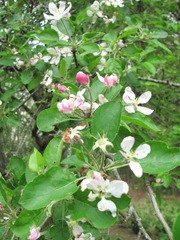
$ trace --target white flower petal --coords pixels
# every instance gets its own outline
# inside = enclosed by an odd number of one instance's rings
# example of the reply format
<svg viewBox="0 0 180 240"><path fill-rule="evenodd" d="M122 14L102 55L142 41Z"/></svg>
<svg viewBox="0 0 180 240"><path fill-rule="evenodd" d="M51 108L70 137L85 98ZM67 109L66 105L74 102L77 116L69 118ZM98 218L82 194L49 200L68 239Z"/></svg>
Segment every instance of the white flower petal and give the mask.
<svg viewBox="0 0 180 240"><path fill-rule="evenodd" d="M104 77L100 76L101 75L97 72L96 71L97 76L100 81L104 83Z"/></svg>
<svg viewBox="0 0 180 240"><path fill-rule="evenodd" d="M73 129L78 130L83 130L86 126L86 124L82 124L77 126Z"/></svg>
<svg viewBox="0 0 180 240"><path fill-rule="evenodd" d="M129 153L134 144L135 140L135 138L131 136L127 136L129 137L125 137L121 143L121 146L122 150L126 152L127 153Z"/></svg>
<svg viewBox="0 0 180 240"><path fill-rule="evenodd" d="M58 12L58 8L56 6L53 2L50 2L49 5L49 12L54 15L54 14Z"/></svg>
<svg viewBox="0 0 180 240"><path fill-rule="evenodd" d="M110 182L108 188L107 192L112 193L110 194L117 198L119 198L123 195L121 194L127 194L129 190L129 187L127 183L123 181L119 180L114 180Z"/></svg>
<svg viewBox="0 0 180 240"><path fill-rule="evenodd" d="M101 210L102 212L107 210L111 211L112 215L112 217L116 217L116 213L117 209L116 205L111 201L110 200L106 200L103 196L101 200L102 201L99 201L97 205L100 212Z"/></svg>
<svg viewBox="0 0 180 240"><path fill-rule="evenodd" d="M136 149L134 154L134 158L140 159L144 158L149 154L151 150L150 145L146 144L142 144L144 145L141 145Z"/></svg>
<svg viewBox="0 0 180 240"><path fill-rule="evenodd" d="M141 166L138 162L130 161L129 166L130 168L133 172L136 177L141 177L143 173L142 167Z"/></svg>
<svg viewBox="0 0 180 240"><path fill-rule="evenodd" d="M123 101L128 104L132 103L135 99L136 98L134 93L131 89L130 87L126 87L125 92L123 95Z"/></svg>
<svg viewBox="0 0 180 240"><path fill-rule="evenodd" d="M144 93L138 98L138 102L141 104L147 103L150 99L152 95L150 91L148 91Z"/></svg>
<svg viewBox="0 0 180 240"><path fill-rule="evenodd" d="M78 225L75 225L73 228L72 233L73 231L73 236L76 237L80 236L83 232L84 231L82 227Z"/></svg>
<svg viewBox="0 0 180 240"><path fill-rule="evenodd" d="M134 106L130 105L132 106L125 106L125 110L129 113L135 113L135 109Z"/></svg>
<svg viewBox="0 0 180 240"><path fill-rule="evenodd" d="M83 191L88 188L87 185L88 184L94 179L91 178L89 179L85 179L81 182L80 187L81 185L81 191Z"/></svg>
<svg viewBox="0 0 180 240"><path fill-rule="evenodd" d="M96 199L99 195L99 193L93 194L95 193L90 192L88 196L88 201L95 201Z"/></svg>
<svg viewBox="0 0 180 240"><path fill-rule="evenodd" d="M153 113L151 112L155 111L151 109L146 107L137 106L137 110L142 113L146 115L149 115Z"/></svg>
<svg viewBox="0 0 180 240"><path fill-rule="evenodd" d="M43 13L45 19L50 20L54 20L54 17L51 15L49 15L45 13Z"/></svg>

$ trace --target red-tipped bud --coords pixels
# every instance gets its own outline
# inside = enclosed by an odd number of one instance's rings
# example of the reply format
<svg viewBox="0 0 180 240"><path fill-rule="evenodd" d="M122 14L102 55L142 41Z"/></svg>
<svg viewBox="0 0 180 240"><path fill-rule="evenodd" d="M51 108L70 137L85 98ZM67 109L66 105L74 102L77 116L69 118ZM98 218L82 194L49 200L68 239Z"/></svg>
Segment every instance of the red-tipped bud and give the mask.
<svg viewBox="0 0 180 240"><path fill-rule="evenodd" d="M68 88L66 86L59 84L57 86L59 91L62 92L68 91Z"/></svg>
<svg viewBox="0 0 180 240"><path fill-rule="evenodd" d="M79 84L83 85L87 85L89 82L89 76L84 73L80 71L80 73L79 71L76 75L76 79Z"/></svg>

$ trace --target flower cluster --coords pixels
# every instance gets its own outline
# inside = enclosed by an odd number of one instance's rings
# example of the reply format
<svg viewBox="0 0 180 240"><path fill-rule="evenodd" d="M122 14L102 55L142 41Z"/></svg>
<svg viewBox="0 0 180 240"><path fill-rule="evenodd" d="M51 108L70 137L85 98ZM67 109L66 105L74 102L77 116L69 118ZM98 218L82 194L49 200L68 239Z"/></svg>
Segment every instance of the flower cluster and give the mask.
<svg viewBox="0 0 180 240"><path fill-rule="evenodd" d="M98 198L102 199L97 203L98 210L103 212L105 211L109 211L111 212L113 217L116 217L117 213L117 208L114 202L110 200L107 200L107 198L111 198L112 196L116 198L121 198L122 194L127 194L129 189L128 184L125 182L120 180L116 180L110 181L111 180L105 178L98 172L94 171L91 177L83 180L80 185L81 187L81 191L84 191L85 189L89 189L90 191L88 198L89 201L95 201L97 197Z"/></svg>

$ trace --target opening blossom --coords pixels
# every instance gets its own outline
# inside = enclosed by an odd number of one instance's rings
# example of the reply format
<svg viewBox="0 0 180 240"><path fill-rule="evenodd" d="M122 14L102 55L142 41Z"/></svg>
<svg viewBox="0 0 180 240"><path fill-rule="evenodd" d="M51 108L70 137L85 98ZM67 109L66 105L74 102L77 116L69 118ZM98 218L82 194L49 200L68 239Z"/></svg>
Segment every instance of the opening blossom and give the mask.
<svg viewBox="0 0 180 240"><path fill-rule="evenodd" d="M110 197L113 196L116 198L120 198L123 194L127 194L129 190L129 187L127 183L123 181L119 180L108 181L110 180L108 179L104 179L104 177L98 172L94 171L92 177L83 180L80 185L81 187L81 191L83 191L87 189L91 190L88 196L88 200L91 201L95 201L97 197L98 198L102 199L98 202L97 206L99 210L100 211L104 212L105 211L109 211L112 213L112 217L116 217L117 213L117 208L113 201L105 199Z"/></svg>
<svg viewBox="0 0 180 240"><path fill-rule="evenodd" d="M123 151L121 151L121 153L125 159L129 162L129 166L131 170L132 170L136 177L140 177L143 175L143 171L141 165L133 159L142 159L146 157L150 152L151 150L150 145L146 144L143 144L136 148L136 150L134 151L131 150L135 142L135 138L131 136L127 136L129 137L124 138L120 145Z"/></svg>
<svg viewBox="0 0 180 240"><path fill-rule="evenodd" d="M40 231L39 233L40 228L39 227L37 228L34 226L33 225L30 229L30 237L29 235L28 240L35 240L39 238L40 236Z"/></svg>
<svg viewBox="0 0 180 240"><path fill-rule="evenodd" d="M134 93L131 89L130 87L126 87L125 92L123 95L123 101L127 104L129 105L125 106L125 110L129 113L135 113L136 110L146 115L150 115L154 110L151 109L146 107L139 106L139 104L143 104L147 103L150 99L152 95L150 91L148 91L144 93L138 98L137 99Z"/></svg>
<svg viewBox="0 0 180 240"><path fill-rule="evenodd" d="M70 13L69 12L72 6L72 5L69 1L68 3L69 5L66 9L66 2L60 1L59 4L59 8L57 8L57 6L52 2L50 2L48 8L49 8L49 12L53 15L49 15L45 13L44 14L45 19L50 20L56 20L56 21L61 19L64 18L68 18L70 17Z"/></svg>
<svg viewBox="0 0 180 240"><path fill-rule="evenodd" d="M96 150L94 149L99 148L105 153L107 152L106 148L108 145L113 147L113 145L109 140L108 142L108 138L106 138L103 136L96 141L94 147L93 145L93 150Z"/></svg>
<svg viewBox="0 0 180 240"><path fill-rule="evenodd" d="M115 85L118 81L118 78L116 74L114 74L114 73L109 76L107 75L104 77L100 76L100 75L97 71L96 73L97 75L99 80L104 83L107 87L111 87Z"/></svg>

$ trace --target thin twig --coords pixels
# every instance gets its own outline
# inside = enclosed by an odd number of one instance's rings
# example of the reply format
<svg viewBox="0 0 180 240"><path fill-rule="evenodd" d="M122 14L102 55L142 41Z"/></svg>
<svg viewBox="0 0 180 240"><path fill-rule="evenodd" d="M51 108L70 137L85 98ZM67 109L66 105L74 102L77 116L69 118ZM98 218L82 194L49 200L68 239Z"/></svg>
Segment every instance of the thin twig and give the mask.
<svg viewBox="0 0 180 240"><path fill-rule="evenodd" d="M159 208L156 200L155 195L148 179L146 179L146 186L151 200L155 211L157 216L159 220L162 224L170 240L174 239L173 238L172 235L172 232L166 221Z"/></svg>
<svg viewBox="0 0 180 240"><path fill-rule="evenodd" d="M141 234L145 239L146 240L152 240L151 238L146 231L142 224L141 219L138 215L133 205L132 204L131 202L130 205L129 209L132 214L132 215L134 218L139 229L139 234ZM121 180L121 178L117 170L118 169L116 169L112 170L112 171L116 179ZM108 156L107 161L110 163L112 163L112 161Z"/></svg>
<svg viewBox="0 0 180 240"><path fill-rule="evenodd" d="M169 80L160 80L147 77L149 78L139 77L137 78L144 81L148 81L160 84L168 85L171 86L180 87L180 84L179 83L175 83Z"/></svg>

